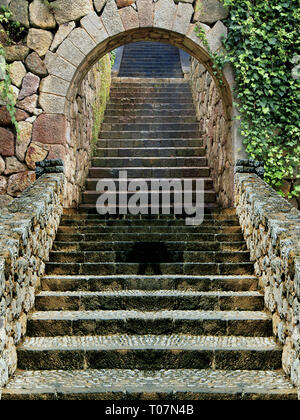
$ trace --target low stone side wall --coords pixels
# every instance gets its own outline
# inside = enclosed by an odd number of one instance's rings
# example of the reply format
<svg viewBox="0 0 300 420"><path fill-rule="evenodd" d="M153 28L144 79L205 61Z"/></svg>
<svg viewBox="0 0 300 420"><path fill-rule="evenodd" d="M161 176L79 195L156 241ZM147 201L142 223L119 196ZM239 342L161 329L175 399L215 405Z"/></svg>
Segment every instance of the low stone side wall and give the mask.
<svg viewBox="0 0 300 420"><path fill-rule="evenodd" d="M219 204L223 207L233 207L233 181L234 153L232 144L231 123L226 116L221 98L215 83L209 73L201 63L193 57L191 63L191 68L190 79L197 118L200 123L200 128L207 157L218 198Z"/></svg>
<svg viewBox="0 0 300 420"><path fill-rule="evenodd" d="M260 287L264 290L266 307L272 312L274 333L283 346L283 367L285 371L291 378L294 384L300 387L300 212L294 208L291 204L282 198L270 187L255 174L246 174L236 173L235 178L235 204L240 223L251 254L251 258L255 263L255 272L259 279Z"/></svg>
<svg viewBox="0 0 300 420"><path fill-rule="evenodd" d="M44 273L45 263L48 259L63 210L63 202L65 178L63 174L45 174L27 189L20 197L15 199L8 207L0 210L0 387L6 383L9 376L16 370L17 362L16 347L26 332L27 315L34 305L35 294L40 284L40 278Z"/></svg>

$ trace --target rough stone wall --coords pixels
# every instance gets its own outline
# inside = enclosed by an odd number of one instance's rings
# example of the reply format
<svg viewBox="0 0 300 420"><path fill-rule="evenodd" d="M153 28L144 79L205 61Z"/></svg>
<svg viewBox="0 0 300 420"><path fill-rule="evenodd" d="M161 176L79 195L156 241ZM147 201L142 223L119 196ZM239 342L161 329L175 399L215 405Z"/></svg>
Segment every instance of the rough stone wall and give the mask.
<svg viewBox="0 0 300 420"><path fill-rule="evenodd" d="M270 187L256 175L236 173L235 178L235 204L240 223L251 254L251 258L255 263L255 273L258 277L260 286L264 290L266 307L272 312L274 333L283 346L283 357L282 361L284 370L291 378L294 384L300 388L300 212L293 207L290 203L282 198Z"/></svg>
<svg viewBox="0 0 300 420"><path fill-rule="evenodd" d="M58 155L65 155L65 171L67 179L67 183L65 193L65 207L76 207L80 201L82 189L84 186L90 163L94 144L97 140L109 93L111 81L111 65L110 56L106 55L95 65L92 68L84 79L81 85L77 95L71 106L70 114L67 123L67 133L66 152L58 150Z"/></svg>
<svg viewBox="0 0 300 420"><path fill-rule="evenodd" d="M34 305L35 293L39 287L41 277L44 273L45 263L48 259L59 223L63 208L64 184L64 174L47 174L40 178L25 191L20 197L15 199L7 208L1 209L0 220L0 387L4 385L9 375L13 373L17 365L16 347L26 332L27 315Z"/></svg>
<svg viewBox="0 0 300 420"><path fill-rule="evenodd" d="M66 206L75 206L78 202L82 185L83 176L86 171L89 149L88 142L93 122L84 120L92 115L88 102L94 100L91 94L92 83L89 77L84 80L82 89L82 80L98 59L113 49L126 43L142 40L169 42L195 55L213 70L209 52L216 52L221 46L221 37L226 34L226 28L221 21L229 14L218 0L60 0L46 2L40 0L0 0L0 3L10 7L14 15L14 19L21 22L28 30L28 34L23 43L5 46L6 60L9 65L13 91L16 101L17 119L20 123L20 141L16 142L16 137L3 101L0 105L0 206L8 203L33 181L35 162L45 159L63 158L65 165L68 182L66 190ZM210 51L195 34L196 22L200 22L205 31ZM229 113L232 106L230 88L222 89L222 96ZM75 122L78 108L78 121L85 121L83 127L79 127L79 123ZM227 81L233 76L230 71L223 76ZM83 95L87 95L87 102Z"/></svg>
<svg viewBox="0 0 300 420"><path fill-rule="evenodd" d="M217 194L219 204L223 207L233 207L233 180L234 156L232 148L232 143L231 122L226 115L221 98L215 83L209 73L202 64L194 58L191 59L191 67L190 80L196 112L197 118L200 123L200 128L203 139L204 146L206 146L208 162L211 169L211 174Z"/></svg>

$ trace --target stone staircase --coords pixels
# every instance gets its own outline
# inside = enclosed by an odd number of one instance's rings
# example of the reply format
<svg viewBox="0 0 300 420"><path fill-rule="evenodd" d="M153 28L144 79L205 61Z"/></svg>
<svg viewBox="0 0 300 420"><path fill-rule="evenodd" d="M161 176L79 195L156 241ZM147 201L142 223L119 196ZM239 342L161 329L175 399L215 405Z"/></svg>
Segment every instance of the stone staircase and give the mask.
<svg viewBox="0 0 300 420"><path fill-rule="evenodd" d="M24 399L155 399L159 400L204 399L297 399L297 393L281 370L282 349L272 336L272 318L264 309L264 297L259 291L257 278L253 274L253 266L234 210L218 209L204 149L195 116L188 83L180 79L167 82L149 79L138 82L134 80L113 82L110 101L79 211L65 210L36 300L35 311L29 316L26 339L18 348L18 370L2 393L3 400ZM100 192L95 189L99 178L117 179L120 169L127 169L129 178L143 178L148 183L154 178L205 179L205 218L201 226L186 226L184 217L171 215L101 216L95 212L95 204Z"/></svg>
<svg viewBox="0 0 300 420"><path fill-rule="evenodd" d="M138 42L136 43L132 43L124 46L123 55L119 72L119 77L160 78L182 78L183 76L180 59L179 51L177 48L167 44L161 44L153 42Z"/></svg>

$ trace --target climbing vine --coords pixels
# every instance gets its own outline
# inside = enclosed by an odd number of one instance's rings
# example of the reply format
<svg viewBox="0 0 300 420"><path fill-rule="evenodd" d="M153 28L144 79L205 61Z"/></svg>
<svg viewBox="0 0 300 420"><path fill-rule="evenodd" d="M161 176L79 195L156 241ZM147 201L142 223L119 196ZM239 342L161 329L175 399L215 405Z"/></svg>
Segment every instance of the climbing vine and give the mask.
<svg viewBox="0 0 300 420"><path fill-rule="evenodd" d="M24 37L25 30L20 23L15 21L11 20L12 14L8 8L4 6L0 6L0 74L0 99L2 99L10 115L12 123L15 127L19 137L19 130L17 121L15 116L16 112L15 105L15 97L11 87L11 80L7 64L5 58L5 51L3 43L1 41L2 39L8 45L12 44L16 41L18 41Z"/></svg>
<svg viewBox="0 0 300 420"><path fill-rule="evenodd" d="M237 84L236 95L241 117L241 132L245 139L247 151L251 157L265 162L265 180L279 191L285 179L295 181L287 197L297 196L300 192L300 185L296 185L300 177L299 171L300 161L300 129L299 112L300 106L299 75L296 70L299 69L300 41L299 36L300 12L298 0L223 0L224 5L230 7L230 16L225 23L228 28L228 36L224 43L226 53L222 55L219 61L232 63L235 70Z"/></svg>

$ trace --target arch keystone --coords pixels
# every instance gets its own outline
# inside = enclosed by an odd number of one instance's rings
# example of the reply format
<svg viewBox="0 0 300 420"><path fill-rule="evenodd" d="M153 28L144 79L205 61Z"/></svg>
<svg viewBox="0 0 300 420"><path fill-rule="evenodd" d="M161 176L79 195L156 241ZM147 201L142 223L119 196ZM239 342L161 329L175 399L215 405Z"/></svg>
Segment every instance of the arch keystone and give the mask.
<svg viewBox="0 0 300 420"><path fill-rule="evenodd" d="M191 18L194 12L194 8L191 4L179 3L177 7L177 11L176 16L173 27L173 31L180 33L184 35L185 35L188 29L190 24Z"/></svg>
<svg viewBox="0 0 300 420"><path fill-rule="evenodd" d="M139 20L138 13L130 6L131 7L126 7L119 10L119 13L125 29L128 30L132 29L139 28Z"/></svg>
<svg viewBox="0 0 300 420"><path fill-rule="evenodd" d="M175 4L173 0L159 0L155 3L154 18L154 27L163 29L172 30L174 24L174 20L176 15L177 6Z"/></svg>

